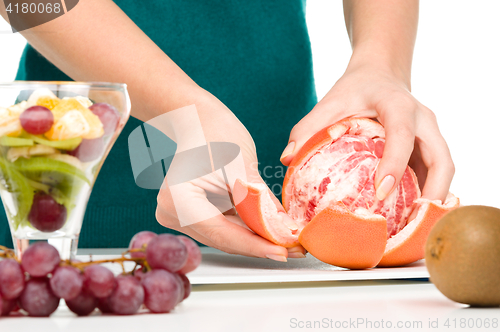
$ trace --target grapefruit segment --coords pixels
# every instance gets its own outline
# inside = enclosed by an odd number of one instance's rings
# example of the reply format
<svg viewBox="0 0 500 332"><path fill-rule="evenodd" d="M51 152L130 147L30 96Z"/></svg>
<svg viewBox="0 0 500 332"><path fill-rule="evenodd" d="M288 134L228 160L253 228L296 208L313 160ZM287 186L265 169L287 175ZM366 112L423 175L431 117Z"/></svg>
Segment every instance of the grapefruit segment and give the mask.
<svg viewBox="0 0 500 332"><path fill-rule="evenodd" d="M296 169L300 169L307 161L323 147L336 141L345 134L352 135L363 135L372 138L385 138L385 132L383 127L378 122L365 118L351 118L339 122L333 125L326 127L311 137L302 147L293 159L285 175L283 186L283 195L282 197L283 205L288 211L290 196L292 192L289 186L290 179Z"/></svg>
<svg viewBox="0 0 500 332"><path fill-rule="evenodd" d="M236 209L241 218L250 229L262 237L278 245L285 247L293 247L299 245L298 236L302 227L293 221L285 212L283 208L276 199L273 200L270 192L265 184L255 183L245 183L238 179L235 183L233 190L233 197Z"/></svg>
<svg viewBox="0 0 500 332"><path fill-rule="evenodd" d="M417 216L411 221L398 233L389 239L382 259L377 266L384 267L403 266L424 258L425 254L424 249L427 238L432 228L436 222L448 212L459 206L459 199L452 194L450 192L443 205L440 200L436 201L420 198L415 201L419 206Z"/></svg>
<svg viewBox="0 0 500 332"><path fill-rule="evenodd" d="M373 214L364 209L358 209L353 213L341 202L335 202L315 216L303 229L299 236L299 243L315 257L324 262L333 265L353 269L364 269L371 268L377 265L383 256L387 240L387 232L386 219L379 215Z"/></svg>

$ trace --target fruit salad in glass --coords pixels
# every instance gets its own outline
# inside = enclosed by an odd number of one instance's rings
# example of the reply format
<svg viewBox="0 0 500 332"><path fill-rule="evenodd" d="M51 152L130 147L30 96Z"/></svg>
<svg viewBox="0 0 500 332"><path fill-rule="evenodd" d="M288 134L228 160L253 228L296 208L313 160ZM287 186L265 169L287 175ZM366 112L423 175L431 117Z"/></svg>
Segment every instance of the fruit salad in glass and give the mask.
<svg viewBox="0 0 500 332"><path fill-rule="evenodd" d="M9 222L15 248L20 256L30 241L45 239L58 248L63 258L72 258L76 252L78 238L90 192L99 170L107 154L129 116L130 106L125 86L118 84L94 83L24 82L23 83L0 84L0 194ZM7 102L15 97L14 102Z"/></svg>

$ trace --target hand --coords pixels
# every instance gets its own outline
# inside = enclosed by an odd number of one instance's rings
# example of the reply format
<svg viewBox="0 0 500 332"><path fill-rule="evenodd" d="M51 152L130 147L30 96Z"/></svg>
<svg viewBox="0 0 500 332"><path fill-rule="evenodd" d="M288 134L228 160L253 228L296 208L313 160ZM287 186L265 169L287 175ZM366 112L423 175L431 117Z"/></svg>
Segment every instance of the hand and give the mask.
<svg viewBox="0 0 500 332"><path fill-rule="evenodd" d="M264 183L258 172L255 145L248 131L229 109L217 99L202 89L193 98L198 113L193 119L184 108L176 119L174 110L167 126L172 130L167 134L177 142L177 151L158 196L156 216L160 224L188 235L204 244L232 254L269 258L285 262L287 257L304 257L305 250L301 247L287 249L272 243L253 233L235 213L230 199L227 194L242 171L248 182ZM238 160L242 162L235 166L232 173L226 169L225 175L212 169L210 163L200 166L201 162L194 166L191 160L184 161L179 152L207 144L205 142L225 142L234 143L240 147L241 155ZM200 167L204 168L202 174L208 174L193 180L177 184L176 179ZM196 130L196 117L200 117L201 130Z"/></svg>
<svg viewBox="0 0 500 332"><path fill-rule="evenodd" d="M390 72L369 65L349 66L341 78L319 103L292 129L289 140L281 159L284 165L289 165L292 159L308 139L324 127L349 117L365 117L377 119L386 129L386 142L383 157L378 167L375 179L376 194L379 199L384 199L396 188L408 164L414 169L419 180L419 184L422 189L422 196L426 198L444 200L448 192L454 173L454 165L447 145L439 130L434 113L415 99L402 81Z"/></svg>

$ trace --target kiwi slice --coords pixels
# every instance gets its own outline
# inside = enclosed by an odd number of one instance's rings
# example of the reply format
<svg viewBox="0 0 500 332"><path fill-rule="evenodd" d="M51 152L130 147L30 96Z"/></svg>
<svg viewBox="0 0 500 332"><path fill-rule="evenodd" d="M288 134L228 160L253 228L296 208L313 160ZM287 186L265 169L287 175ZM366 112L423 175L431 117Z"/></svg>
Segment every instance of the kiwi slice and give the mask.
<svg viewBox="0 0 500 332"><path fill-rule="evenodd" d="M5 159L0 157L0 179L2 187L9 192L15 195L17 202L17 208L18 210L16 215L12 217L13 223L13 228L16 230L22 223L27 222L27 217L31 208L33 200L35 189L29 184L28 179L13 167L12 164Z"/></svg>
<svg viewBox="0 0 500 332"><path fill-rule="evenodd" d="M42 191L52 196L56 201L59 204L65 205L68 208L72 203L71 198L67 195L73 193L73 191L69 193L68 192L64 192L56 188L43 183L37 182L27 179L28 183L36 190L38 191Z"/></svg>
<svg viewBox="0 0 500 332"><path fill-rule="evenodd" d="M86 177L84 172L77 168L65 162L46 157L32 157L28 159L20 158L13 163L17 170L27 177L32 187L50 194L58 203L67 207L68 215L75 206L74 202L75 198L81 190L82 185L86 183L90 185L90 180Z"/></svg>
<svg viewBox="0 0 500 332"><path fill-rule="evenodd" d="M52 147L57 149L70 151L75 149L79 146L82 141L82 137L78 137L70 139L63 140L53 141L43 138L40 136L34 135L24 132L23 135L25 137L32 140L37 143Z"/></svg>
<svg viewBox="0 0 500 332"><path fill-rule="evenodd" d="M32 146L34 145L34 141L33 139L25 138L4 136L0 137L0 145L13 147L28 146Z"/></svg>
<svg viewBox="0 0 500 332"><path fill-rule="evenodd" d="M88 179L83 171L65 162L50 158L44 157L32 157L28 159L24 158L20 158L13 163L17 170L23 174L31 180L55 187L62 185L64 187L73 185L75 179L78 179L89 184L90 186L90 180Z"/></svg>

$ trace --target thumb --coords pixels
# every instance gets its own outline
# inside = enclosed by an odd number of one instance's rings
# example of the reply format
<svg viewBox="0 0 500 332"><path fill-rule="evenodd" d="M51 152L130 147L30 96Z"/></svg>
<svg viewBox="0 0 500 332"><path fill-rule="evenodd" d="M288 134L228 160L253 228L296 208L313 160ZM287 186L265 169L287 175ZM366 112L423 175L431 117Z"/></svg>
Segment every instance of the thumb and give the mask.
<svg viewBox="0 0 500 332"><path fill-rule="evenodd" d="M342 119L343 117L340 113L336 112L329 111L329 115L327 121L325 121L325 111L318 108L319 105L294 126L290 134L289 141L280 158L283 165L288 166L306 142L314 135L326 126L334 123ZM332 117L331 116L336 113L337 115Z"/></svg>

